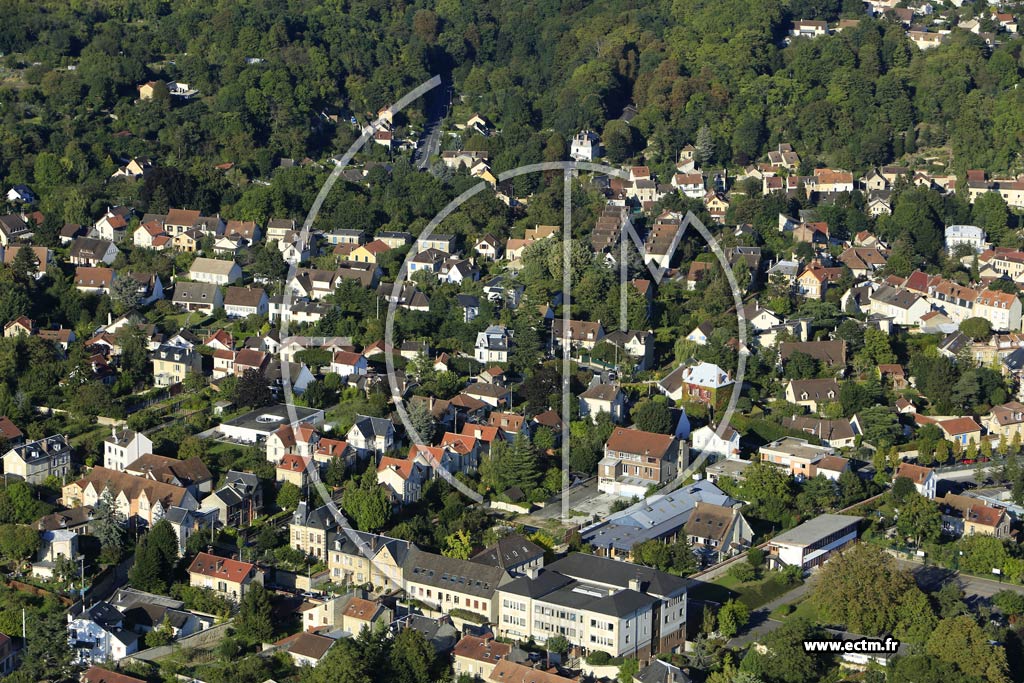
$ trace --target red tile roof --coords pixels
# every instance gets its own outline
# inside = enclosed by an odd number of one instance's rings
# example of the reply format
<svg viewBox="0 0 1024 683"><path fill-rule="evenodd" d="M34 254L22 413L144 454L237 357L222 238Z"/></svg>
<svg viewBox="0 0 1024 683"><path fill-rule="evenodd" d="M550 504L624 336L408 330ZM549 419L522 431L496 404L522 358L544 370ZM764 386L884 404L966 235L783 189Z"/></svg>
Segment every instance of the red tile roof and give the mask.
<svg viewBox="0 0 1024 683"><path fill-rule="evenodd" d="M243 583L251 574L255 568L254 564L217 556L201 551L192 562L188 570L190 574L197 574L208 577L221 579L235 583Z"/></svg>
<svg viewBox="0 0 1024 683"><path fill-rule="evenodd" d="M301 456L294 454L286 454L276 468L285 471L303 472L308 468L311 461L308 461Z"/></svg>
<svg viewBox="0 0 1024 683"><path fill-rule="evenodd" d="M137 678L124 674L108 670L94 665L82 674L81 679L83 683L147 683L142 679Z"/></svg>
<svg viewBox="0 0 1024 683"><path fill-rule="evenodd" d="M415 464L411 458L407 459L402 459L385 456L382 456L377 467L377 473L382 472L388 469L392 469L398 473L402 479L408 480L411 475Z"/></svg>
<svg viewBox="0 0 1024 683"><path fill-rule="evenodd" d="M606 444L607 449L627 453L640 453L658 458L665 457L674 442L674 437L635 429L628 429L621 427L616 427Z"/></svg>

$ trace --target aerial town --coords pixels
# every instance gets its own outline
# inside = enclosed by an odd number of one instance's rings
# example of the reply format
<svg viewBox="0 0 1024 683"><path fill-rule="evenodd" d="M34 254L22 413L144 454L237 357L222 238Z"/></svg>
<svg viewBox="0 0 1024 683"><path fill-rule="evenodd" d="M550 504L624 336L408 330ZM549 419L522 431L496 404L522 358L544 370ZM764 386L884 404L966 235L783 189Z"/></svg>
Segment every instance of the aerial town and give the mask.
<svg viewBox="0 0 1024 683"><path fill-rule="evenodd" d="M0 255L0 564L0 675L15 683L435 683L1007 683L1024 680L1024 101L1016 3L765 0L527 3L526 9L434 2L264 3L44 3L11 3L12 36L0 39Z"/></svg>

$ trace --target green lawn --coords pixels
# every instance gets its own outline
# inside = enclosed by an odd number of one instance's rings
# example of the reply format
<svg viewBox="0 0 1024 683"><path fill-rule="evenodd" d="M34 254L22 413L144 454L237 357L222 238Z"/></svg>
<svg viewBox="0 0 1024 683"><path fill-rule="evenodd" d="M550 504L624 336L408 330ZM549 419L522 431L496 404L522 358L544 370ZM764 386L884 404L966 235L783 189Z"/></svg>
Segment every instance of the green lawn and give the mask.
<svg viewBox="0 0 1024 683"><path fill-rule="evenodd" d="M95 427L70 438L69 442L72 447L78 447L91 440L98 438L102 439L110 434L111 427L103 425L96 425Z"/></svg>
<svg viewBox="0 0 1024 683"><path fill-rule="evenodd" d="M780 574L771 572L761 579L745 583L741 583L732 576L726 575L710 583L699 583L689 590L689 595L693 598L723 603L730 599L737 598L753 610L784 594L796 586L785 583Z"/></svg>
<svg viewBox="0 0 1024 683"><path fill-rule="evenodd" d="M818 612L815 603L811 598L805 597L797 602L779 606L770 613L770 618L780 620L803 617L813 622L818 622ZM786 609L792 606L796 607L792 611L787 613Z"/></svg>

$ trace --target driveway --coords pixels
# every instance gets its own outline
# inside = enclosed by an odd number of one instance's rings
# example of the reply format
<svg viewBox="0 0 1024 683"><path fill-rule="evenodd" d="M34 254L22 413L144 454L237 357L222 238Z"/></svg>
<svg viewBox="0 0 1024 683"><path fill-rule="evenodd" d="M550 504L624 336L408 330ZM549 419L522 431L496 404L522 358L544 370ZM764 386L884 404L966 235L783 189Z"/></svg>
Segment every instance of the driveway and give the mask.
<svg viewBox="0 0 1024 683"><path fill-rule="evenodd" d="M623 499L618 496L598 491L598 480L595 476L561 494L556 495L549 499L544 507L519 518L524 523L540 526L547 521L561 518L563 507L563 494L566 498L570 515L568 520L569 524L589 524L594 517L603 518L610 514L612 504ZM574 511L581 514L572 514Z"/></svg>

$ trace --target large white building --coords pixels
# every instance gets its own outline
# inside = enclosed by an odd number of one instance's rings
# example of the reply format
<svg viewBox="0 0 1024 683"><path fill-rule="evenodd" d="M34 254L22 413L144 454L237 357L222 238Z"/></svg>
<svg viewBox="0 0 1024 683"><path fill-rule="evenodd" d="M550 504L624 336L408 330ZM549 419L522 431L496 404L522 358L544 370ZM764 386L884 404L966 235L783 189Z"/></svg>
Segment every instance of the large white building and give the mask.
<svg viewBox="0 0 1024 683"><path fill-rule="evenodd" d="M603 651L614 657L627 656L647 661L655 654L682 650L685 641L687 580L646 567L616 560L577 553L573 553L544 569L499 586L495 596L497 607L497 636L520 640L533 639L540 644L558 635L588 652Z"/></svg>
<svg viewBox="0 0 1024 683"><path fill-rule="evenodd" d="M254 444L265 440L282 426L287 425L295 428L302 424L320 427L324 420L324 411L320 409L313 409L300 406L289 406L278 404L257 409L221 424L218 430L222 436L230 438L239 443ZM293 413L296 419L290 418Z"/></svg>
<svg viewBox="0 0 1024 683"><path fill-rule="evenodd" d="M823 514L777 536L769 541L769 553L772 559L786 566L795 565L807 570L823 563L834 553L839 551L856 540L861 517L849 515Z"/></svg>
<svg viewBox="0 0 1024 683"><path fill-rule="evenodd" d="M951 225L946 227L945 232L945 238L946 248L951 254L958 245L965 244L971 247L975 252L979 253L987 248L986 235L985 231L981 227L970 225Z"/></svg>

